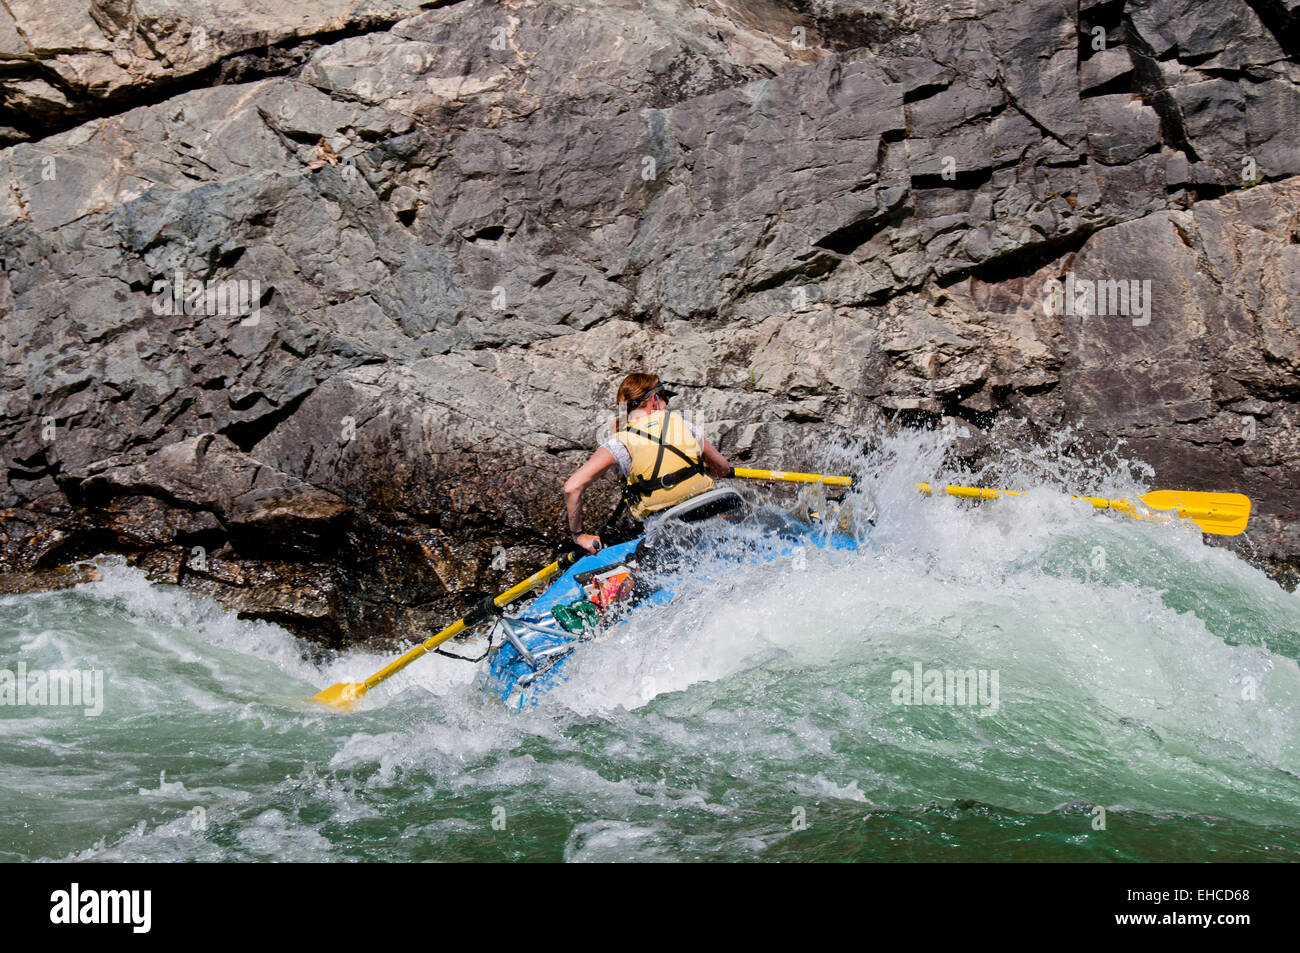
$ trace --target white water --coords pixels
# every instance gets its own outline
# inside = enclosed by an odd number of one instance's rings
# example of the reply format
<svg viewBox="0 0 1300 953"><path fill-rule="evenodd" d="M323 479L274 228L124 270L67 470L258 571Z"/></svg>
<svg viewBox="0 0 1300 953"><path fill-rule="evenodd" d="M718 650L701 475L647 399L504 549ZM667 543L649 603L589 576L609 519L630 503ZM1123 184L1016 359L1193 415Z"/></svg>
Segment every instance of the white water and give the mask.
<svg viewBox="0 0 1300 953"><path fill-rule="evenodd" d="M96 719L62 708L0 708L0 792L8 808L0 829L0 857L8 859L648 858L925 857L1170 857L1300 857L1300 599L1189 529L1098 513L1062 497L1059 487L1130 496L1144 473L1106 462L1062 464L1046 454L1005 454L999 471L979 475L987 485L1041 486L1024 497L977 506L915 493L917 479L972 483L977 475L941 472L942 442L916 434L866 456L828 454L827 467L851 465L877 498L876 554L814 550L733 573L706 559L668 607L641 612L575 657L571 678L534 711L506 712L472 689L473 665L431 656L374 690L356 715L331 715L305 700L320 686L367 677L391 656L357 651L320 666L278 626L238 620L205 599L146 582L142 573L102 558L103 580L68 592L0 598L0 643L9 668L97 668L105 673L105 713ZM998 708L894 705L891 673L929 667L997 671ZM811 818L807 831L791 830L795 809ZM1094 827L1096 805L1109 812L1105 830Z"/></svg>

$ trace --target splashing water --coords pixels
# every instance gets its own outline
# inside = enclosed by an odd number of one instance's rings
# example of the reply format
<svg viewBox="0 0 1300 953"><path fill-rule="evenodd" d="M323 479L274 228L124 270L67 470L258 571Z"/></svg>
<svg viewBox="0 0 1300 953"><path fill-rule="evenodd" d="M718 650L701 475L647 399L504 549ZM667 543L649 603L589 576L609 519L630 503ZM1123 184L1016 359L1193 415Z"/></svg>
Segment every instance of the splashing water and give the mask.
<svg viewBox="0 0 1300 953"><path fill-rule="evenodd" d="M946 466L941 436L914 432L864 448L827 448L824 468L853 473L879 509L871 535L879 552L812 549L737 568L721 533L676 585L670 605L637 609L605 639L581 646L570 678L533 711L505 711L473 688L474 666L431 656L372 691L357 714L335 715L305 701L320 686L364 678L391 658L357 650L317 666L301 644L275 625L238 620L212 603L102 557L103 580L58 593L0 597L0 638L6 669L102 671L103 713L67 706L0 705L0 860L847 859L1300 859L1300 599L1184 526L1142 523L1065 500L1060 489L1131 496L1151 474L1118 458L1010 449L977 474ZM917 480L1034 488L1023 497L979 506L915 493Z"/></svg>

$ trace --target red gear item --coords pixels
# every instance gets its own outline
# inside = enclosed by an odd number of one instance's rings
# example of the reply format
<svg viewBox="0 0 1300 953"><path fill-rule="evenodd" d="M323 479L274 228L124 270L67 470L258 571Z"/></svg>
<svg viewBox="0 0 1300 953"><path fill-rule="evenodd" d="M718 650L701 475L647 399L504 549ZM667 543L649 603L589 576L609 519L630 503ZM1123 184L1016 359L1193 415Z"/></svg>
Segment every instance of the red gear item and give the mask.
<svg viewBox="0 0 1300 953"><path fill-rule="evenodd" d="M599 581L597 589L590 595L590 601L603 613L613 603L627 597L631 592L633 583L632 572L625 571Z"/></svg>

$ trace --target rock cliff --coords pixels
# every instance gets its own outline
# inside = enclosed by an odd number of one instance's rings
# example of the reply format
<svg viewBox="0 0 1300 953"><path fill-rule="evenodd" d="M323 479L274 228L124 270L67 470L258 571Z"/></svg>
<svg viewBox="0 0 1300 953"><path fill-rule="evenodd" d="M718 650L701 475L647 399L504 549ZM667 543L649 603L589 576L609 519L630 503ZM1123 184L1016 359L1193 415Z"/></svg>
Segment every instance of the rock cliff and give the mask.
<svg viewBox="0 0 1300 953"><path fill-rule="evenodd" d="M464 0L435 3L8 0L0 9L0 142L0 424L5 456L0 584L14 589L101 550L126 552L159 579L181 583L328 645L412 638L545 561L562 534L560 483L595 445L623 372L647 367L672 381L734 462L793 466L812 446L881 425L965 426L972 460L997 421L1020 417L1042 434L1070 425L1102 442L1120 438L1170 486L1245 491L1257 504L1243 552L1286 581L1300 565L1300 419L1300 4L1293 0L967 0ZM590 522L613 501L609 491L592 499Z"/></svg>

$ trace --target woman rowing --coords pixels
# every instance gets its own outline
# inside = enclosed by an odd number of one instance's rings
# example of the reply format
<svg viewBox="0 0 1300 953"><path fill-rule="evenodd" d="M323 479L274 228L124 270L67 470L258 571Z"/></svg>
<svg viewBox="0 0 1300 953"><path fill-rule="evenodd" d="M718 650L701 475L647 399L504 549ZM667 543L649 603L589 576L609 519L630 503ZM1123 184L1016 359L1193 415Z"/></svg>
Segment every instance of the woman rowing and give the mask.
<svg viewBox="0 0 1300 953"><path fill-rule="evenodd" d="M680 414L667 408L674 395L654 374L630 373L619 386L616 397L619 413L615 431L565 483L564 488L569 528L575 543L590 554L602 547L600 536L584 532L582 498L591 483L613 466L618 466L623 486L623 498L615 515L626 511L638 525L649 516L697 496L713 488L713 477L727 477L731 469L729 462Z"/></svg>

